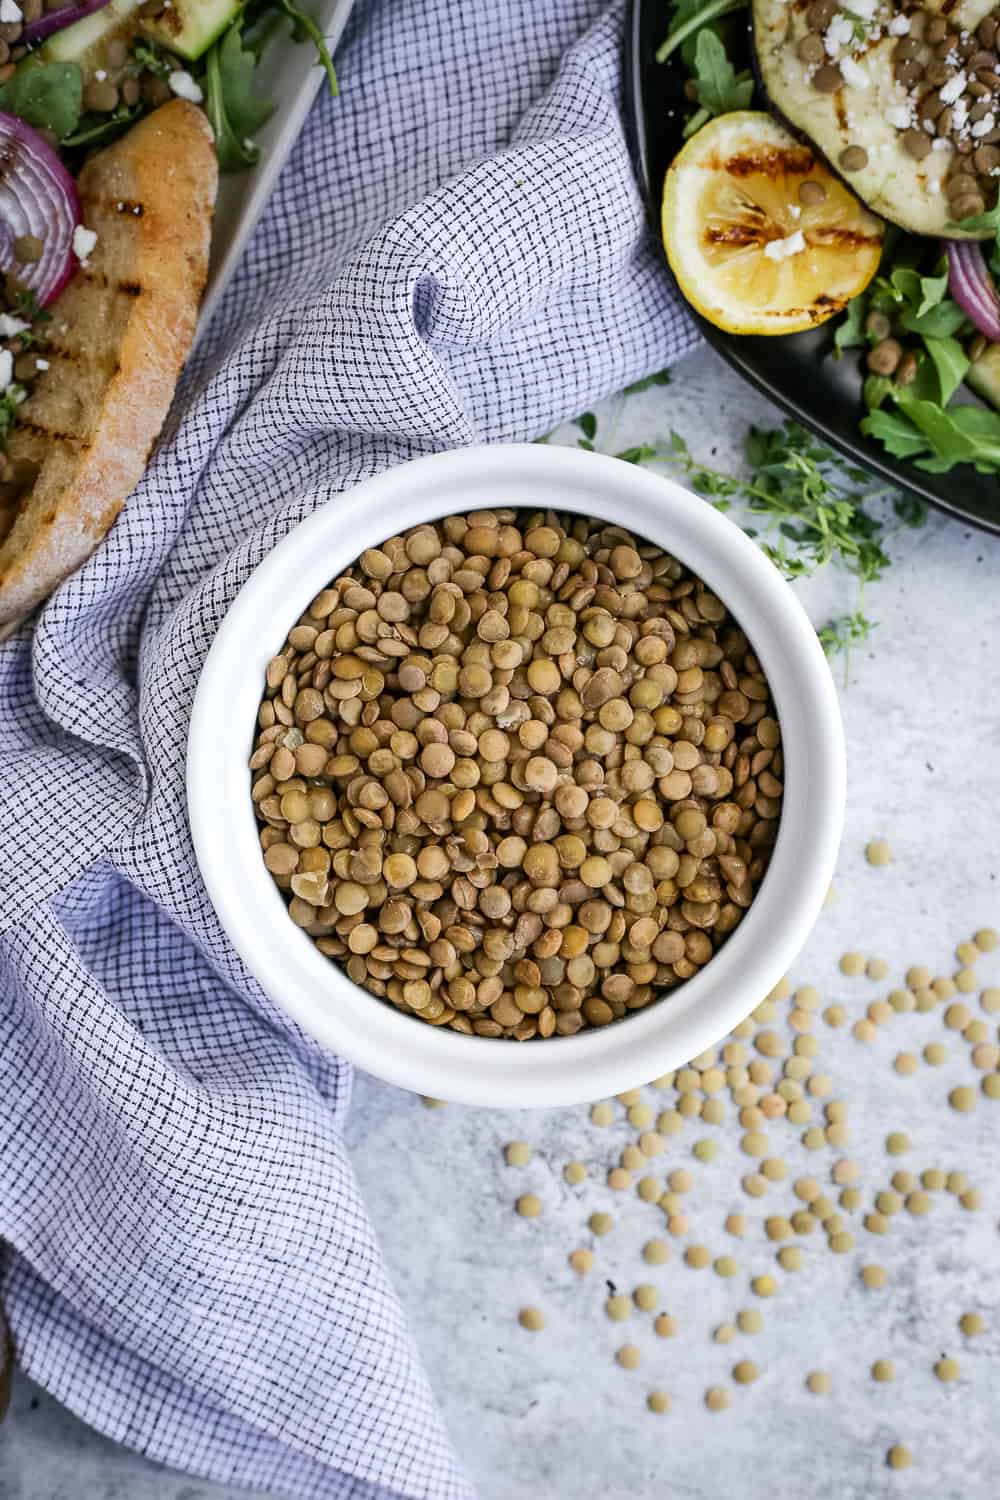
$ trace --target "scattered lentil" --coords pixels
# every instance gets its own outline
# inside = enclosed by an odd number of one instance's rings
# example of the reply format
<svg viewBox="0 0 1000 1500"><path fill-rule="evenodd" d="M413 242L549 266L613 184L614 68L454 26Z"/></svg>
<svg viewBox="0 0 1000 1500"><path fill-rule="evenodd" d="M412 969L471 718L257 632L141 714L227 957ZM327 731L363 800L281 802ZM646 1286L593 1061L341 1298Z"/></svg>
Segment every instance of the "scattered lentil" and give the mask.
<svg viewBox="0 0 1000 1500"><path fill-rule="evenodd" d="M523 1166L529 1163L533 1154L533 1148L525 1141L515 1141L508 1144L505 1148L504 1153L507 1164L511 1166Z"/></svg>
<svg viewBox="0 0 1000 1500"><path fill-rule="evenodd" d="M588 1274L594 1266L594 1256L591 1250L582 1247L571 1252L568 1257L569 1263L575 1273L582 1276Z"/></svg>
<svg viewBox="0 0 1000 1500"><path fill-rule="evenodd" d="M832 1381L828 1372L816 1370L808 1373L805 1383L807 1388L813 1395L828 1395L832 1387Z"/></svg>
<svg viewBox="0 0 1000 1500"><path fill-rule="evenodd" d="M877 1359L871 1367L871 1375L876 1382L885 1383L893 1381L896 1373L893 1361L886 1359Z"/></svg>
<svg viewBox="0 0 1000 1500"><path fill-rule="evenodd" d="M878 867L886 866L891 862L892 852L888 841L883 838L876 838L869 841L865 851L869 864Z"/></svg>
<svg viewBox="0 0 1000 1500"><path fill-rule="evenodd" d="M523 1329L534 1332L543 1330L545 1326L545 1318L541 1310L535 1307L529 1306L520 1309L518 1316L518 1322Z"/></svg>
<svg viewBox="0 0 1000 1500"><path fill-rule="evenodd" d="M660 1313L653 1323L654 1332L660 1337L672 1337L677 1335L678 1326L674 1318L667 1313Z"/></svg>
<svg viewBox="0 0 1000 1500"><path fill-rule="evenodd" d="M647 1394L647 1406L650 1411L659 1414L668 1413L671 1408L671 1398L666 1392L659 1390L653 1390Z"/></svg>
<svg viewBox="0 0 1000 1500"><path fill-rule="evenodd" d="M887 1455L887 1461L890 1467L895 1470L900 1470L908 1468L912 1465L913 1459L911 1451L906 1445L898 1443L889 1448Z"/></svg>
<svg viewBox="0 0 1000 1500"><path fill-rule="evenodd" d="M944 1383L950 1383L956 1381L960 1378L960 1368L956 1359L944 1355L934 1365L934 1373L938 1380Z"/></svg>
<svg viewBox="0 0 1000 1500"><path fill-rule="evenodd" d="M616 1351L615 1358L617 1363L623 1368L629 1370L637 1369L641 1362L641 1353L638 1347L632 1344L625 1344Z"/></svg>

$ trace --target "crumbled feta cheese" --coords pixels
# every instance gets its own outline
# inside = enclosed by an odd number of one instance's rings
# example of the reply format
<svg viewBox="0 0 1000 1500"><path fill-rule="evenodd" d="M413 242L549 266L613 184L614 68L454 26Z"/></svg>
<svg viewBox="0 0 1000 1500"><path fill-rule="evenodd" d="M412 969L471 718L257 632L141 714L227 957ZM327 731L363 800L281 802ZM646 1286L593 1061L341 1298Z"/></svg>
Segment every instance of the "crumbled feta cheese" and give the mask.
<svg viewBox="0 0 1000 1500"><path fill-rule="evenodd" d="M764 248L765 256L775 261L782 261L804 251L806 247L803 231L800 229L785 238L769 241Z"/></svg>
<svg viewBox="0 0 1000 1500"><path fill-rule="evenodd" d="M956 131L963 131L968 119L969 104L967 99L964 96L956 100L952 108L953 112L952 117L952 128Z"/></svg>
<svg viewBox="0 0 1000 1500"><path fill-rule="evenodd" d="M911 26L911 22L909 17L903 13L899 13L890 20L887 28L890 35L897 37L906 35L910 32Z"/></svg>
<svg viewBox="0 0 1000 1500"><path fill-rule="evenodd" d="M107 78L107 70L99 69L95 71L95 79L98 81L105 81Z"/></svg>
<svg viewBox="0 0 1000 1500"><path fill-rule="evenodd" d="M13 0L0 0L0 23L17 24L23 20L23 14L19 5Z"/></svg>
<svg viewBox="0 0 1000 1500"><path fill-rule="evenodd" d="M832 58L837 57L842 47L846 46L853 38L853 28L849 19L838 12L831 22L824 35L824 45L827 55Z"/></svg>
<svg viewBox="0 0 1000 1500"><path fill-rule="evenodd" d="M938 92L940 100L946 105L953 105L965 91L967 81L964 72L959 72L941 86Z"/></svg>
<svg viewBox="0 0 1000 1500"><path fill-rule="evenodd" d="M0 350L0 392L5 392L13 380L13 354L8 350Z"/></svg>
<svg viewBox="0 0 1000 1500"><path fill-rule="evenodd" d="M939 137L933 140L931 144L932 151L942 152L951 150L951 143L947 138Z"/></svg>
<svg viewBox="0 0 1000 1500"><path fill-rule="evenodd" d="M13 337L27 330L30 325L27 321L2 312L0 316L0 338L6 338Z"/></svg>
<svg viewBox="0 0 1000 1500"><path fill-rule="evenodd" d="M986 114L983 118L975 122L971 126L971 135L976 138L982 137L995 128L995 115L991 112Z"/></svg>
<svg viewBox="0 0 1000 1500"><path fill-rule="evenodd" d="M852 56L845 55L840 62L842 76L847 84L856 88L865 89L870 86L871 81L865 69L858 64Z"/></svg>
<svg viewBox="0 0 1000 1500"><path fill-rule="evenodd" d="M87 261L97 242L97 233L81 225L77 225L74 230L72 244L74 254L83 266L87 266Z"/></svg>
<svg viewBox="0 0 1000 1500"><path fill-rule="evenodd" d="M168 77L168 83L171 90L175 95L196 104L202 102L204 96L201 88L192 76L186 70L173 70Z"/></svg>
<svg viewBox="0 0 1000 1500"><path fill-rule="evenodd" d="M798 220L801 216L802 210L801 206L797 204L789 204L789 213L794 220Z"/></svg>
<svg viewBox="0 0 1000 1500"><path fill-rule="evenodd" d="M42 357L36 357L36 368L41 371L48 370L50 367L50 362L46 359Z"/></svg>
<svg viewBox="0 0 1000 1500"><path fill-rule="evenodd" d="M912 115L909 105L892 105L887 107L885 112L887 123L900 130L905 130L911 125Z"/></svg>
<svg viewBox="0 0 1000 1500"><path fill-rule="evenodd" d="M849 8L853 15L865 21L871 20L874 15L876 7L876 0L852 0Z"/></svg>

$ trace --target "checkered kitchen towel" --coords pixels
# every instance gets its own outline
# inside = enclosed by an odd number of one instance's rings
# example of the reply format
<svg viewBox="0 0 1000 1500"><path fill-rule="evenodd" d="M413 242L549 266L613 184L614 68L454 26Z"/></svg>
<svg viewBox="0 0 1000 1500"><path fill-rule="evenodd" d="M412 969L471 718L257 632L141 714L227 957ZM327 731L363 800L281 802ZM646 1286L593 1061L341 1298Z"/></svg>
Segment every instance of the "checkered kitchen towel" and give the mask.
<svg viewBox="0 0 1000 1500"><path fill-rule="evenodd" d="M200 665L232 596L275 541L319 503L373 473L431 449L531 437L687 349L695 338L644 235L618 108L621 7L592 0L360 0L339 58L343 96L319 101L181 393L170 435L104 546L0 652L0 1238L8 1244L2 1292L24 1368L90 1424L158 1459L209 1476L299 1496L465 1496L467 1492L387 1277L340 1138L351 1074L271 1006L227 944L200 883L185 822L184 737Z"/></svg>

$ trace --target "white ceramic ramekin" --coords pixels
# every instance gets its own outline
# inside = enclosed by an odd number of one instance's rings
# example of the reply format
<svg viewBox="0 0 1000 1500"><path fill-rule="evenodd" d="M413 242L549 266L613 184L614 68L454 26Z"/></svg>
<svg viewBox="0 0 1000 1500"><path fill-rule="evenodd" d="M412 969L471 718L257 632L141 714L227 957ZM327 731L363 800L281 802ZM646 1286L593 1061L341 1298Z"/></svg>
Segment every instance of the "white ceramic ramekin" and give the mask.
<svg viewBox="0 0 1000 1500"><path fill-rule="evenodd" d="M197 689L188 743L187 786L190 824L200 869L220 920L243 960L268 994L320 1042L388 1081L439 1098L490 1106L551 1106L587 1101L627 1090L677 1067L722 1038L756 1006L784 973L808 934L822 906L834 869L845 799L845 753L835 689L814 630L790 588L754 543L710 505L669 480L611 458L551 445L498 445L457 450L403 464L329 501L287 535L253 573L234 600L206 660ZM471 1037L409 1017L358 987L293 924L261 858L247 769L266 664L307 602L364 549L410 527L454 512L512 506L574 512L619 523L672 552L717 593L746 631L769 678L782 728L785 768L783 812L770 868L745 919L708 966L662 1000L606 1028L526 1044Z"/></svg>

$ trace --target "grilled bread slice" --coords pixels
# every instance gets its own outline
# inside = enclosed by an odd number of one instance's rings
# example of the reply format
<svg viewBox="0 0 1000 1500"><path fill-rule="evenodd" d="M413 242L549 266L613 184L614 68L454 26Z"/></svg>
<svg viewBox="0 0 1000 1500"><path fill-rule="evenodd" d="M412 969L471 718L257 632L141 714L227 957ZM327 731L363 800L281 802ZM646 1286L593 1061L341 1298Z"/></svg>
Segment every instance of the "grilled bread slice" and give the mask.
<svg viewBox="0 0 1000 1500"><path fill-rule="evenodd" d="M84 223L97 234L96 246L52 307L43 353L50 366L35 377L29 398L20 406L7 452L21 473L38 471L27 491L19 496L12 523L0 543L0 632L33 608L89 556L140 479L171 402L179 375L194 338L198 306L207 273L210 232L217 184L217 164L211 129L202 110L179 98L159 107L119 140L90 159L78 178Z"/></svg>

